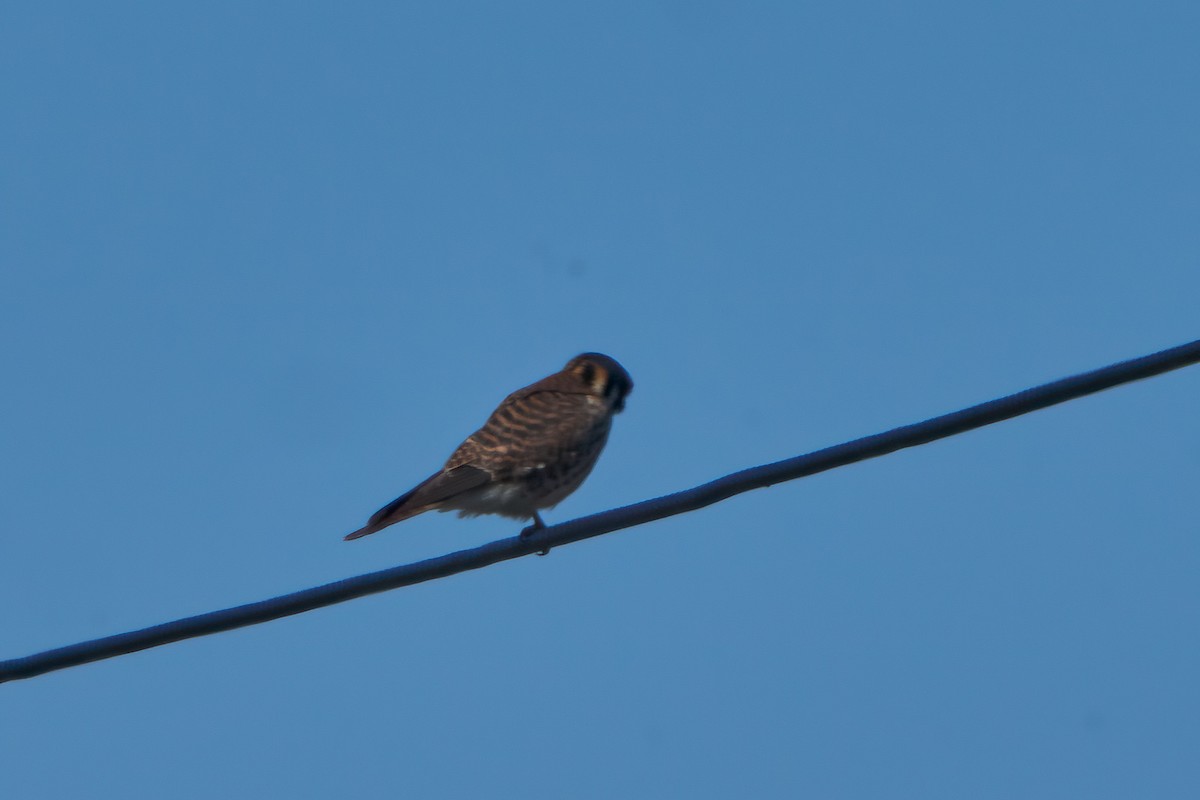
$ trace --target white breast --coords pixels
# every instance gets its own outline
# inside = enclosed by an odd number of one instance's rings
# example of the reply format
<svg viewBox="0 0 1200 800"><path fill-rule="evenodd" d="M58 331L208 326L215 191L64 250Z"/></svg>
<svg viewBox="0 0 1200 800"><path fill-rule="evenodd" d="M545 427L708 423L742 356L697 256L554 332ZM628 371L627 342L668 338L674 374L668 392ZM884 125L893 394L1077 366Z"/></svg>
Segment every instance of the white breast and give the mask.
<svg viewBox="0 0 1200 800"><path fill-rule="evenodd" d="M519 483L492 483L458 495L445 502L439 510L444 511L457 510L461 517L475 516L485 514L494 514L522 520L532 519L537 508L533 500Z"/></svg>

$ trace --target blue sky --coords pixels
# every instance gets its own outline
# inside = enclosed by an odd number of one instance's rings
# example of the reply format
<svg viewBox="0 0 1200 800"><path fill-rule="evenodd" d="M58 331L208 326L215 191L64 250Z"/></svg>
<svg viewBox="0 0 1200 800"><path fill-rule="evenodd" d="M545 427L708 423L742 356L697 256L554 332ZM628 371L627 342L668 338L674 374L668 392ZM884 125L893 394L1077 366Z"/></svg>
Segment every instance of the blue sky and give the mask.
<svg viewBox="0 0 1200 800"><path fill-rule="evenodd" d="M9 7L0 30L0 171L0 570L0 657L5 658L282 593L512 535L511 521L426 515L354 544L340 537L439 465L505 394L590 349L612 354L637 383L594 476L546 519L549 523L639 500L1199 337L1200 8L1193 3L719 3L157 4L120 2ZM443 797L1192 798L1200 781L1200 546L1195 513L1200 373L1193 368L918 449L736 498L705 510L492 568L276 622L0 686L0 797L390 796Z"/></svg>

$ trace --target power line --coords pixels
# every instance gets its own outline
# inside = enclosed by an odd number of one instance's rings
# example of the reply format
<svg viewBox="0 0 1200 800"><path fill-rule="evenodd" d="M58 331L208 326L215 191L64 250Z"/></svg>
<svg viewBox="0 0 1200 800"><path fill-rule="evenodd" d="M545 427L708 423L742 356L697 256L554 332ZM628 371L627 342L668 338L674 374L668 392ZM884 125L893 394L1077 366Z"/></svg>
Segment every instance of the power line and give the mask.
<svg viewBox="0 0 1200 800"><path fill-rule="evenodd" d="M743 470L687 490L544 528L526 538L517 536L426 560L379 571L270 599L193 616L126 633L109 636L0 662L0 683L20 679L182 640L269 621L371 594L444 577L704 507L746 491L788 481L940 439L1124 384L1200 362L1200 340L1053 382L941 416L782 461Z"/></svg>

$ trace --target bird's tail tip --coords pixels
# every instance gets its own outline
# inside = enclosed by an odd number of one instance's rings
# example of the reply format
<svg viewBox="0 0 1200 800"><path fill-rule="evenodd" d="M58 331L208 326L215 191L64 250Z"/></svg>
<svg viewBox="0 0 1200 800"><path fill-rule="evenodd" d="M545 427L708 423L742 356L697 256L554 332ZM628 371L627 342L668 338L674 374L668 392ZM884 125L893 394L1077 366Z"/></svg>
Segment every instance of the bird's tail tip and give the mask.
<svg viewBox="0 0 1200 800"><path fill-rule="evenodd" d="M377 532L378 528L369 525L352 532L344 536L343 541L350 541L358 539L373 533Z"/></svg>

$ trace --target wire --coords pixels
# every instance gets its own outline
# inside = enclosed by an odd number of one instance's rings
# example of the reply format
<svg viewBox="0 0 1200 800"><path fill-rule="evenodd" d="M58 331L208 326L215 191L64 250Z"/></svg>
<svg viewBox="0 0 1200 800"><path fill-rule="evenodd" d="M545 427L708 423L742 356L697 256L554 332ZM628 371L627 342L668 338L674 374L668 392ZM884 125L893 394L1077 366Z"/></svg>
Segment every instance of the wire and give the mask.
<svg viewBox="0 0 1200 800"><path fill-rule="evenodd" d="M968 431L1120 385L1200 362L1200 340L1053 382L941 416L774 463L743 470L687 490L554 525L524 535L491 542L483 546L351 578L275 598L193 616L134 631L96 639L0 662L0 683L25 678L191 638L261 623L379 592L441 578L704 507L746 491L788 481Z"/></svg>

